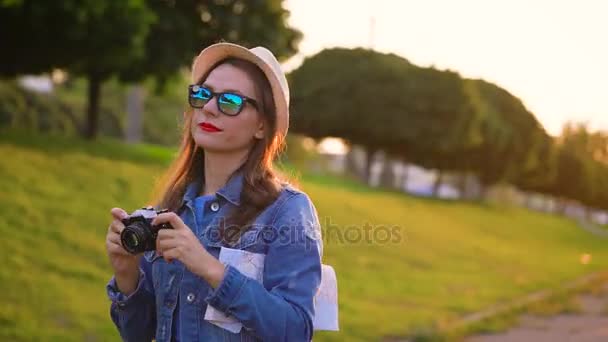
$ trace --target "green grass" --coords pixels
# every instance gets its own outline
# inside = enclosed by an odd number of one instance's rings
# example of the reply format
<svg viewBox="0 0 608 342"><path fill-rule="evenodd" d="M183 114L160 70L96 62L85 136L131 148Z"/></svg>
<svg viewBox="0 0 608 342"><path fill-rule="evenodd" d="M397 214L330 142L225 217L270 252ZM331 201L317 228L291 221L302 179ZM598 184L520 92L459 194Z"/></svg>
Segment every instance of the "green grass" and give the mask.
<svg viewBox="0 0 608 342"><path fill-rule="evenodd" d="M341 333L319 332L314 341L377 340L384 336L401 336L449 323L464 315L539 289L553 287L582 275L606 268L608 264L606 243L580 229L573 221L511 207L421 199L395 192L372 189L355 182L330 176L313 176L304 174L300 184L315 202L325 233L324 262L334 266L338 277ZM105 285L111 274L104 248L105 233L110 220L109 209L117 205L130 211L147 203L152 185L171 159L175 151L152 146L124 144L110 140L91 143L75 138L55 137L0 131L0 249L0 283L0 340L21 341L44 340L71 341L96 341L119 340L109 317ZM390 242L357 240L357 232L371 234ZM579 260L582 253L592 254L592 263L582 266ZM393 229L393 235L386 237L386 227Z"/></svg>
<svg viewBox="0 0 608 342"><path fill-rule="evenodd" d="M168 165L178 150L155 145L145 144L134 144L130 145L113 139L101 137L94 142L85 141L77 137L69 137L57 135L40 134L39 132L24 130L8 130L0 128L0 144L15 145L21 148L27 148L42 152L50 156L60 156L66 154L82 153L92 157L99 157L113 160L117 160L140 164L164 165Z"/></svg>

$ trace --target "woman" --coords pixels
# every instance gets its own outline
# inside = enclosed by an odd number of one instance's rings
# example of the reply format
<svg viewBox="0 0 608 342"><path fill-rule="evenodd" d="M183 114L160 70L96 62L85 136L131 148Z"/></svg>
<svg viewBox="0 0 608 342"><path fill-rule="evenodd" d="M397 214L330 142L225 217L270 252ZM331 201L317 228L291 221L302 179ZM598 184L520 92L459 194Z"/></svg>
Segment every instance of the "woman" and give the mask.
<svg viewBox="0 0 608 342"><path fill-rule="evenodd" d="M250 49L227 43L219 43L204 49L192 64L192 84L188 90L189 109L186 113L180 152L166 176L156 207L169 209L154 218L152 225L170 224L173 229L161 229L156 240L156 250L133 256L122 247L120 236L127 213L118 207L111 210L113 218L106 239L107 250L114 274L106 289L111 300L111 317L125 341L235 341L311 341L313 333L314 296L320 286L322 244L316 209L307 195L286 182L280 182L272 168L273 161L283 146L288 127L289 88L278 62L271 52L261 47ZM245 260L255 260L258 264L247 277L246 267L221 258L230 255Z"/></svg>

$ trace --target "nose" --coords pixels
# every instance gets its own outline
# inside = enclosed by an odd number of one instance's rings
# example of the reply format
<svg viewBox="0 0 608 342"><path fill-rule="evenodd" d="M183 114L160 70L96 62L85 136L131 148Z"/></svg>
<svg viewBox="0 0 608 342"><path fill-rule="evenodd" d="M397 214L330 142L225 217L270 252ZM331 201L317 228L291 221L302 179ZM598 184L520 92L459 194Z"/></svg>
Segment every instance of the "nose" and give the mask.
<svg viewBox="0 0 608 342"><path fill-rule="evenodd" d="M207 115L218 116L221 114L217 105L217 101L215 96L213 96L201 109L203 113Z"/></svg>

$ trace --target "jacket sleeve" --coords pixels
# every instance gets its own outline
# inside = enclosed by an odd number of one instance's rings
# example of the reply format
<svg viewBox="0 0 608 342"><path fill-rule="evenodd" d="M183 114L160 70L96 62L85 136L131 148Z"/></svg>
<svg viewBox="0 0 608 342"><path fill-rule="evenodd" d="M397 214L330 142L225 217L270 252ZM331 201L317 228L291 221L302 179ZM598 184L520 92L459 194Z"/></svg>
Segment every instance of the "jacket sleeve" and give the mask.
<svg viewBox="0 0 608 342"><path fill-rule="evenodd" d="M241 322L246 329L265 341L311 341L313 335L314 297L319 287L321 279L321 255L322 241L320 237L320 227L315 208L307 195L303 193L297 193L285 201L282 207L278 209L277 216L271 228L275 233L265 237L268 245L263 274L263 284L245 276L234 267L227 266L224 277L218 287L212 291L206 299L208 304L227 315L231 315Z"/></svg>
<svg viewBox="0 0 608 342"><path fill-rule="evenodd" d="M123 340L127 342L134 341L152 341L154 337L156 326L156 321L155 298L151 272L151 264L142 256L140 264L140 273L138 285L135 291L127 296L119 292L115 279L113 276L106 287L108 296L111 301L110 311L110 315L120 334Z"/></svg>

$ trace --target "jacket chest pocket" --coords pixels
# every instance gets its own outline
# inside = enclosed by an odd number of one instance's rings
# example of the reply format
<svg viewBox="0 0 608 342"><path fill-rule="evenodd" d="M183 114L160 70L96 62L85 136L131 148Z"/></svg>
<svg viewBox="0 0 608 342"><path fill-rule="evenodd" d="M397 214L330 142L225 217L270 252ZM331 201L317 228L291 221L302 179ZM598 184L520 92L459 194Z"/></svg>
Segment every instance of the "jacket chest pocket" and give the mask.
<svg viewBox="0 0 608 342"><path fill-rule="evenodd" d="M253 252L260 253L264 246L261 239L262 234L262 230L254 227L243 233L238 241L233 248L238 249L247 250Z"/></svg>

